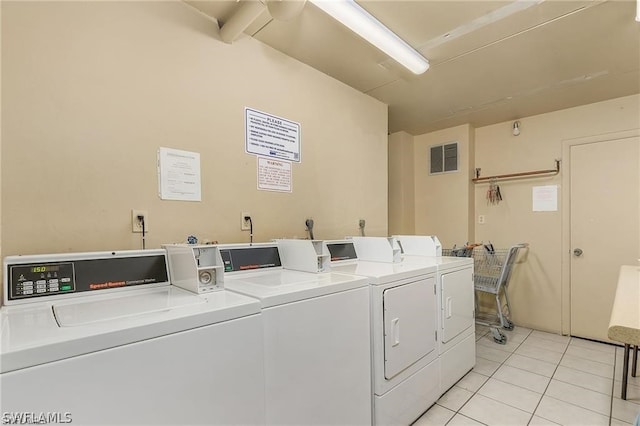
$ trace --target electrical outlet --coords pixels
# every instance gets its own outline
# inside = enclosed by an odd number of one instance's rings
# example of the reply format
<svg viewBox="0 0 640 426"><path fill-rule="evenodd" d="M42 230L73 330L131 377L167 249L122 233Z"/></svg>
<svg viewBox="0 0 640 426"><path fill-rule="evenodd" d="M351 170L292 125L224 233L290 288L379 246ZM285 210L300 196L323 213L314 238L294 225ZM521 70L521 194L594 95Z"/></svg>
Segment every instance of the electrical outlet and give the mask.
<svg viewBox="0 0 640 426"><path fill-rule="evenodd" d="M485 216L483 215L479 215L478 218L478 223L480 224L484 224L485 222Z"/></svg>
<svg viewBox="0 0 640 426"><path fill-rule="evenodd" d="M132 227L132 233L142 233L143 231L141 222L138 218L138 216L142 216L144 220L145 228L145 233L148 233L150 229L149 224L148 212L144 210L140 210L132 209L131 213Z"/></svg>
<svg viewBox="0 0 640 426"><path fill-rule="evenodd" d="M241 229L242 231L246 231L250 230L251 225L249 220L245 220L245 217L251 217L251 214L247 212L242 212L241 215Z"/></svg>

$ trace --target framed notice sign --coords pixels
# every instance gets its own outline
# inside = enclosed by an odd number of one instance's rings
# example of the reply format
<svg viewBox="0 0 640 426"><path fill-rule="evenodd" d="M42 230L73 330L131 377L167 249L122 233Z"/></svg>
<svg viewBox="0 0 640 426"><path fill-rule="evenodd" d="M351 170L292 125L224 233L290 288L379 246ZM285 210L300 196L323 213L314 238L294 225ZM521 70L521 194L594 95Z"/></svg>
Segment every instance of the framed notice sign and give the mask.
<svg viewBox="0 0 640 426"><path fill-rule="evenodd" d="M245 107L245 151L250 154L267 157L296 162L301 162L301 154L300 133L301 127L299 123L266 113Z"/></svg>

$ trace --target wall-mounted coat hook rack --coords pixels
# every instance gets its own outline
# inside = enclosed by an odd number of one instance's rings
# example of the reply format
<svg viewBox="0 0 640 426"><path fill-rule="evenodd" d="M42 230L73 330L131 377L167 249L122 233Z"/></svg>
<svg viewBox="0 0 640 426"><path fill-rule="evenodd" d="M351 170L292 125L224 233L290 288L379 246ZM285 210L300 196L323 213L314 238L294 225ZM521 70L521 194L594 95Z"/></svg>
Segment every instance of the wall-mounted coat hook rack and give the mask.
<svg viewBox="0 0 640 426"><path fill-rule="evenodd" d="M486 181L497 180L513 179L531 177L538 177L541 175L557 175L560 171L560 160L556 159L555 161L556 165L555 169L540 170L507 174L491 176L484 177L480 177L480 168L475 168L476 176L472 181L475 183Z"/></svg>

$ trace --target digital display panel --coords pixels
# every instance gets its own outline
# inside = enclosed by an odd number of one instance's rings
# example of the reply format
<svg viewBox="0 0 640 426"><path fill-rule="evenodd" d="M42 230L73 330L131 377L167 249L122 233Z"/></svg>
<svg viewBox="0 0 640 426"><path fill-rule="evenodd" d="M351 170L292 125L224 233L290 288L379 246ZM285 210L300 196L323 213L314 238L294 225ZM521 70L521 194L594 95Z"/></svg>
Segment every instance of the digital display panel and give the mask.
<svg viewBox="0 0 640 426"><path fill-rule="evenodd" d="M336 243L328 244L327 246L331 256L331 261L350 260L357 259L357 255L353 243Z"/></svg>
<svg viewBox="0 0 640 426"><path fill-rule="evenodd" d="M35 266L30 268L30 271L33 273L55 272L56 272L60 270L60 266L58 265L41 265L39 266Z"/></svg>

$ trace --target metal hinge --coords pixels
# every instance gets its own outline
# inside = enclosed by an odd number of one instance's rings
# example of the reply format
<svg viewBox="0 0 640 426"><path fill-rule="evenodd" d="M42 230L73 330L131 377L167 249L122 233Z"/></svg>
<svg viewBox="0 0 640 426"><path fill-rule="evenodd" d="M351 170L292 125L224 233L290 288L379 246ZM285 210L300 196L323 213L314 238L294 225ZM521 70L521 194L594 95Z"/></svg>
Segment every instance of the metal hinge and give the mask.
<svg viewBox="0 0 640 426"><path fill-rule="evenodd" d="M434 284L434 295L437 294L436 291L436 284Z"/></svg>
<svg viewBox="0 0 640 426"><path fill-rule="evenodd" d="M435 330L435 340L438 341L437 330Z"/></svg>

